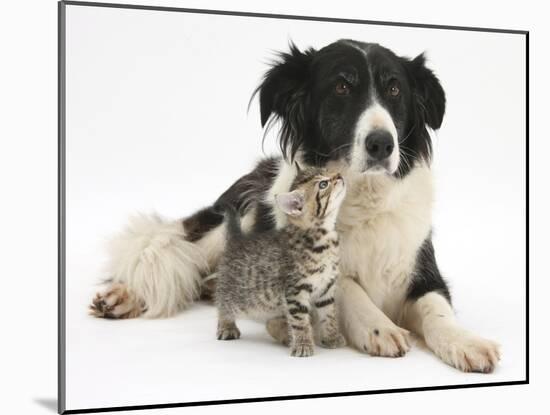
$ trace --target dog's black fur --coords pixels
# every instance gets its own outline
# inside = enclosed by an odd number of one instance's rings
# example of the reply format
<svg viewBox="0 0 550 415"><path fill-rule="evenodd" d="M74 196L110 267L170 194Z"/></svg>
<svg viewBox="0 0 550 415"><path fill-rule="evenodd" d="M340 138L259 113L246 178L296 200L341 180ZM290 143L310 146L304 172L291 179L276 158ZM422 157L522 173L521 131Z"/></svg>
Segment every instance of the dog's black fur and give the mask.
<svg viewBox="0 0 550 415"><path fill-rule="evenodd" d="M425 59L422 54L413 59L404 58L379 45L342 39L319 50L309 49L302 52L294 45L290 45L290 52L280 54L280 59L267 73L255 93L259 93L262 127L277 121L281 122L279 137L283 157L291 161L299 151L305 164L321 166L332 160L349 160L354 137L354 129L360 116L365 110L373 96L389 112L397 130L400 150L399 168L392 174L399 179L408 175L416 160L430 161L432 146L428 128L437 129L441 126L445 110L445 94L439 81L430 69L425 66ZM269 158L259 163L256 168L233 184L213 205L184 220L185 230L192 229L187 238L192 241L223 222L223 206L230 205L244 214L252 200L256 205L255 231L263 231L274 227L272 208L263 202L262 196L269 190L278 173L278 159ZM450 301L449 291L438 270L430 236L419 250L415 274L411 281L408 298L413 300L430 291L439 291ZM400 94L393 96L389 91L397 86Z"/></svg>

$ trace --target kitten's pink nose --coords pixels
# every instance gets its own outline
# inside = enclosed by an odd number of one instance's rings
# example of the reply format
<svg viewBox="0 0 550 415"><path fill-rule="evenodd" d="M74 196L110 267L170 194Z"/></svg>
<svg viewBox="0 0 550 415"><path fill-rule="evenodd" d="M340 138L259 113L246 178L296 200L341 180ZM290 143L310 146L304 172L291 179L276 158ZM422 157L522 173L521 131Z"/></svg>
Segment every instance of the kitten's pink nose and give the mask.
<svg viewBox="0 0 550 415"><path fill-rule="evenodd" d="M344 180L341 174L337 174L334 178L336 181L340 181L344 182Z"/></svg>

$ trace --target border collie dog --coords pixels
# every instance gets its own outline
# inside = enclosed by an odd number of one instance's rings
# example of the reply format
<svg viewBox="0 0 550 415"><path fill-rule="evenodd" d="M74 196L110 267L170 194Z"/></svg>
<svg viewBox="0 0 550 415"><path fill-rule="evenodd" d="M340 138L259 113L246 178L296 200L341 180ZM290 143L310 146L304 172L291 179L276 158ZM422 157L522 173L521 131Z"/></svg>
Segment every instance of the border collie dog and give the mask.
<svg viewBox="0 0 550 415"><path fill-rule="evenodd" d="M321 49L301 51L294 45L269 69L258 89L262 127L280 123L279 135L282 157L262 160L253 171L239 179L212 205L182 220L167 221L155 216L134 217L127 228L112 240L108 287L93 299L92 314L106 318L151 317L169 316L188 306L214 283L216 266L225 244L225 224L222 206L231 205L241 213L243 231L258 232L285 225L285 216L274 204L275 194L288 191L296 174L297 165L334 166L344 174L348 190L336 223L340 238L342 277L339 282L336 301L344 333L349 343L360 351L377 356L403 356L409 349L409 330L423 338L428 347L445 362L463 371L492 372L499 359L499 345L463 329L455 320L449 291L437 267L431 237L431 216L433 196L430 131L441 127L445 109L445 94L437 77L426 67L424 55L411 59L400 57L381 45L342 39ZM288 334L285 326L267 323L270 334L281 341Z"/></svg>

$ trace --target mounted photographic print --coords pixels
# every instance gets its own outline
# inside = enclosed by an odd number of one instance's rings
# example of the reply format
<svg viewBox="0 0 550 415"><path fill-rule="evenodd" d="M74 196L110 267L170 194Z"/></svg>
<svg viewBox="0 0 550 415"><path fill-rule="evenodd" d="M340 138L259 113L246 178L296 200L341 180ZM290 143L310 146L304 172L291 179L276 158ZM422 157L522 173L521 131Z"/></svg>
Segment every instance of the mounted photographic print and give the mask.
<svg viewBox="0 0 550 415"><path fill-rule="evenodd" d="M528 32L342 19L77 2L59 2L60 307L59 411L68 413L348 395L527 383L527 206L528 178L527 82Z"/></svg>

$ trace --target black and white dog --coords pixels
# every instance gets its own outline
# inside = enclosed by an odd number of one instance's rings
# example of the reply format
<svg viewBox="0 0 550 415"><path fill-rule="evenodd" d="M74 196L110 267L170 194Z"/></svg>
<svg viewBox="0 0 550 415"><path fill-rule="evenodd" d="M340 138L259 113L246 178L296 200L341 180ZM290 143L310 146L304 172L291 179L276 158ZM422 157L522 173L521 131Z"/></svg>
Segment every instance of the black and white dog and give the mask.
<svg viewBox="0 0 550 415"><path fill-rule="evenodd" d="M280 120L280 141L283 157L263 160L254 170L237 181L213 205L182 220L170 222L147 216L134 218L126 230L112 240L109 286L93 300L92 313L98 316L115 318L168 316L184 308L197 298L215 268L225 243L225 226L220 206L231 204L242 213L245 230L259 231L284 225L285 217L274 205L274 195L288 190L296 173L294 159L305 165L333 165L342 171L349 185L337 222L341 240L342 272L337 301L340 318L349 343L361 351L378 356L402 356L409 348L409 330L424 338L429 348L445 362L464 371L492 372L499 359L499 346L460 327L454 318L449 291L438 270L431 239L431 219L433 188L430 168L431 142L429 131L441 127L445 109L445 94L436 76L426 67L423 54L410 61L379 45L341 39L319 50L309 49L303 52L292 46L268 72L259 88L262 126ZM271 332L276 338L285 335L283 326L280 333Z"/></svg>

